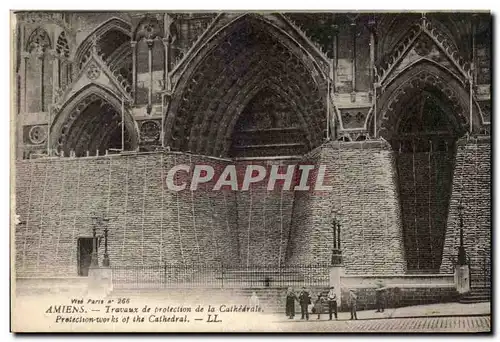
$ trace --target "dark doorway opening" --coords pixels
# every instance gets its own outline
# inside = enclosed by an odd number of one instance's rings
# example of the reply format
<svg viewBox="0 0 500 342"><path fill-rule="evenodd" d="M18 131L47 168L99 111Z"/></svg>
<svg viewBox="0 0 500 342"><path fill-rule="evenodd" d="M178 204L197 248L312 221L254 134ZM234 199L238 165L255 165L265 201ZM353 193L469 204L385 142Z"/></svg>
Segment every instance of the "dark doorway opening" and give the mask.
<svg viewBox="0 0 500 342"><path fill-rule="evenodd" d="M89 268L91 264L91 258L93 247L93 243L92 238L79 238L78 241L77 254L78 252L78 276L88 276Z"/></svg>
<svg viewBox="0 0 500 342"><path fill-rule="evenodd" d="M408 273L438 273L441 265L448 218L448 209L452 189L453 171L456 155L456 141L463 132L453 113L453 107L440 91L429 86L423 86L412 91L408 91L406 97L400 100L400 115L391 140L391 144L396 152L400 199Z"/></svg>

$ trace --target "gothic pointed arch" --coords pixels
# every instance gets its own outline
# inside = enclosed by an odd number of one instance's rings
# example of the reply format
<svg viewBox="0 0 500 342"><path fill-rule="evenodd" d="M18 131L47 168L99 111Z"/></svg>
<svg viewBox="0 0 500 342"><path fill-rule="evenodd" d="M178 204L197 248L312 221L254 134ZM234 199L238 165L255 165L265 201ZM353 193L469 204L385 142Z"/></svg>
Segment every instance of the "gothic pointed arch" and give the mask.
<svg viewBox="0 0 500 342"><path fill-rule="evenodd" d="M26 50L29 54L26 64L26 80L27 84L33 85L26 97L27 112L44 112L48 111L49 106L52 102L52 88L51 84L53 75L52 73L53 67L49 55L53 47L53 43L50 38L48 33L43 27L38 27L30 34L26 44Z"/></svg>
<svg viewBox="0 0 500 342"><path fill-rule="evenodd" d="M52 47L51 40L46 30L41 27L38 27L31 33L27 41L26 51L31 52L35 50L42 52L46 51Z"/></svg>
<svg viewBox="0 0 500 342"><path fill-rule="evenodd" d="M470 93L453 74L449 73L444 69L433 63L423 60L397 75L386 88L378 100L377 134L388 140L399 131L405 109L411 99L424 93L431 94L442 107L452 126L454 132L458 137L466 133L471 125L474 132L479 132L482 125L482 119L476 102L472 101L472 108L470 108ZM472 126L470 121L471 117L470 112L472 110Z"/></svg>
<svg viewBox="0 0 500 342"><path fill-rule="evenodd" d="M121 100L111 91L101 86L94 84L89 84L71 97L63 106L55 118L50 129L50 143L52 150L63 151L65 155L69 155L70 151L74 151L77 156L85 156L88 150L90 155L95 155L97 149L103 153L107 149L121 149ZM139 141L137 127L131 113L125 109L124 117L125 129L125 150L136 150Z"/></svg>
<svg viewBox="0 0 500 342"><path fill-rule="evenodd" d="M326 109L326 80L318 69L312 58L302 49L293 47L297 43L288 36L281 33L279 29L258 15L246 15L240 17L219 32L201 49L182 73L177 83L169 106L166 113L165 128L165 144L176 150L180 150L219 156L227 154L229 145L227 139L232 135L227 129L241 110L245 98L261 83L269 84L280 89L297 113L306 137L308 150L318 145L322 142Z"/></svg>
<svg viewBox="0 0 500 342"><path fill-rule="evenodd" d="M379 110L377 120L378 135L386 139L393 146L397 170L398 189L401 203L401 216L408 271L420 273L437 272L441 266L451 192L458 139L468 132L479 133L483 122L475 100L471 102L471 96L467 84L463 84L457 75L437 63L423 59L400 72L388 81L385 88L378 101Z"/></svg>
<svg viewBox="0 0 500 342"><path fill-rule="evenodd" d="M59 90L59 94L56 94L56 97L59 97L65 88L71 83L72 79L72 64L69 59L70 55L70 48L67 37L65 31L62 31L59 35L56 42L55 51L56 53L58 66L57 71L57 83Z"/></svg>
<svg viewBox="0 0 500 342"><path fill-rule="evenodd" d="M59 35L56 44L56 51L59 56L62 56L68 59L70 51L68 42L65 31L62 31Z"/></svg>
<svg viewBox="0 0 500 342"><path fill-rule="evenodd" d="M74 57L75 65L80 69L85 64L91 53L93 46L96 45L97 50L100 52L105 60L112 56L113 52L121 47L125 44L129 44L131 36L131 24L122 19L114 17L108 20L100 25L87 36L78 47Z"/></svg>
<svg viewBox="0 0 500 342"><path fill-rule="evenodd" d="M238 101L239 105L234 109L235 113L231 118L223 135L224 144L222 147L223 155L234 157L275 156L281 155L286 156L305 154L308 150L308 142L303 128L305 124L299 110L285 92L278 86L271 82L260 82Z"/></svg>
<svg viewBox="0 0 500 342"><path fill-rule="evenodd" d="M159 37L161 38L163 35L162 33L163 29L162 25L158 19L152 16L145 16L138 24L133 34L133 41L139 41L142 39L150 40Z"/></svg>

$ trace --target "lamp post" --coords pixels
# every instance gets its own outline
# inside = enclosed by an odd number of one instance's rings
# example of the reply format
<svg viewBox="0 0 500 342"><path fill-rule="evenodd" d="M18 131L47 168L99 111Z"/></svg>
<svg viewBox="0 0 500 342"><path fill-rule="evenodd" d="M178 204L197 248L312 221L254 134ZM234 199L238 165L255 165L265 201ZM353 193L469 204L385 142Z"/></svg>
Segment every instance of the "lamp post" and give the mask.
<svg viewBox="0 0 500 342"><path fill-rule="evenodd" d="M459 223L460 241L460 243L458 253L458 264L461 265L466 265L467 263L467 259L466 252L464 244L463 219L463 211L464 207L461 200L458 206Z"/></svg>
<svg viewBox="0 0 500 342"><path fill-rule="evenodd" d="M109 219L105 217L92 216L93 224L92 230L93 240L93 248L91 256L91 267L99 267L98 259L97 250L98 243L97 228L103 226L104 238L105 245L103 261L102 265L109 268L109 258L107 246L108 244L108 225Z"/></svg>
<svg viewBox="0 0 500 342"><path fill-rule="evenodd" d="M92 227L93 245L93 247L91 255L91 263L90 267L95 268L99 267L98 266L97 246L97 230L98 218L94 216L92 218L93 223Z"/></svg>
<svg viewBox="0 0 500 342"><path fill-rule="evenodd" d="M333 220L332 225L333 241L333 245L331 263L333 265L340 265L342 262L341 248L340 237L340 231L341 225L340 220L336 217L334 217Z"/></svg>
<svg viewBox="0 0 500 342"><path fill-rule="evenodd" d="M108 252L108 225L109 219L107 218L103 218L104 230L104 247L103 266L105 267L109 267L110 264Z"/></svg>

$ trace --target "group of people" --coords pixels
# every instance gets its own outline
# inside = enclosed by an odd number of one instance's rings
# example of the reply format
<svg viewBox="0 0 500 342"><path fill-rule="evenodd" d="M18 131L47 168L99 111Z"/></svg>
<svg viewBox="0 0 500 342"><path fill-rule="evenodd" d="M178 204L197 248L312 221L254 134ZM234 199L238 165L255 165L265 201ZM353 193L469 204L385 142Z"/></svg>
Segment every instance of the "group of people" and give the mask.
<svg viewBox="0 0 500 342"><path fill-rule="evenodd" d="M293 319L295 315L295 301L299 303L301 310L301 319L309 319L309 305L313 304L310 292L303 286L298 295L289 286L286 296L286 315L289 319ZM336 291L334 286L331 286L325 298L322 293L318 294L311 311L313 313L318 315L316 319L320 319L321 314L323 311L325 301L328 305L329 320L332 320L334 315L336 320L338 317L338 308ZM349 292L348 302L351 314L351 319L357 319L357 294L352 288Z"/></svg>

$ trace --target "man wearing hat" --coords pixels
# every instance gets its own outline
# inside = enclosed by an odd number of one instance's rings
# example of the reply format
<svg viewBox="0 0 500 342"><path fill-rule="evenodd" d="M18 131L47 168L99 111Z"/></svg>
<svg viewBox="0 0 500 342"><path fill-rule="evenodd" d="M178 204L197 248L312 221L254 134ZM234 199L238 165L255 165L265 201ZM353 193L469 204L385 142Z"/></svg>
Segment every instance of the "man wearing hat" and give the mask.
<svg viewBox="0 0 500 342"><path fill-rule="evenodd" d="M327 295L327 300L329 311L329 319L332 320L332 313L336 314L335 315L335 318L338 319L337 314L337 298L334 286L331 286L329 291Z"/></svg>
<svg viewBox="0 0 500 342"><path fill-rule="evenodd" d="M354 289L350 289L349 292L349 301L348 299L350 310L351 316L351 320L357 320L357 297L356 293Z"/></svg>
<svg viewBox="0 0 500 342"><path fill-rule="evenodd" d="M309 318L308 305L311 304L311 297L309 293L306 289L306 287L303 287L299 295L299 301L301 308L301 319L304 319L304 317L308 320Z"/></svg>

